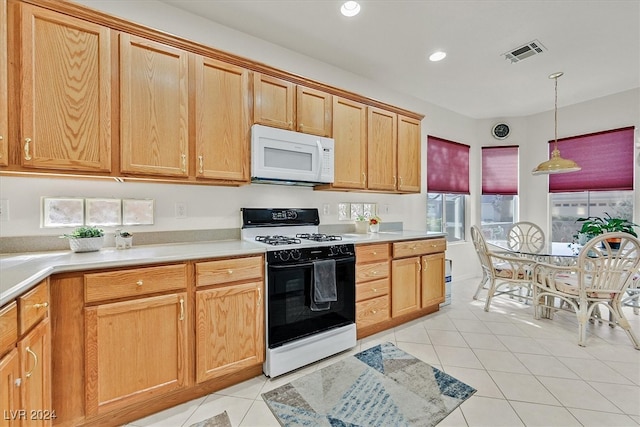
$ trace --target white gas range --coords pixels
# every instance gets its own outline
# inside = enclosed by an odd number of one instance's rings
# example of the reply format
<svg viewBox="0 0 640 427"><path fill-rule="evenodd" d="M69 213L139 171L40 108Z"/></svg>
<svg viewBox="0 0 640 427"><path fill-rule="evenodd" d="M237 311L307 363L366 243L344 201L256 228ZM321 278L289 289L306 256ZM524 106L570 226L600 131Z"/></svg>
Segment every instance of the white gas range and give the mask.
<svg viewBox="0 0 640 427"><path fill-rule="evenodd" d="M243 208L241 212L242 220L241 236L244 240L253 241L266 246L266 355L263 371L268 376L277 376L356 346L355 307L355 249L353 243L343 242L341 236L318 233L319 218L318 209L267 209ZM315 300L317 288L332 290L333 299L328 303Z"/></svg>

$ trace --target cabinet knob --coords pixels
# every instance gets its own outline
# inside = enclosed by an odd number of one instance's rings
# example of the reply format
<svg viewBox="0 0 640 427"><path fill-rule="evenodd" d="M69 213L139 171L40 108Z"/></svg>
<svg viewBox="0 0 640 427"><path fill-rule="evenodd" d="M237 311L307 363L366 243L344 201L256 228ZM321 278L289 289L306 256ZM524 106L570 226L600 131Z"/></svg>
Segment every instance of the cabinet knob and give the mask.
<svg viewBox="0 0 640 427"><path fill-rule="evenodd" d="M377 312L377 310L373 309L375 310L371 310L372 315L373 314L376 314Z"/></svg>
<svg viewBox="0 0 640 427"><path fill-rule="evenodd" d="M375 251L372 252L373 255L377 255L377 252Z"/></svg>
<svg viewBox="0 0 640 427"><path fill-rule="evenodd" d="M25 153L24 159L28 161L32 159L31 155L30 154L30 143L32 142L31 138L25 138L24 151L24 155Z"/></svg>
<svg viewBox="0 0 640 427"><path fill-rule="evenodd" d="M143 280L139 280L136 282L137 286L142 286L143 284Z"/></svg>
<svg viewBox="0 0 640 427"><path fill-rule="evenodd" d="M378 274L378 272L376 271L372 271L371 274L372 275L374 276Z"/></svg>
<svg viewBox="0 0 640 427"><path fill-rule="evenodd" d="M41 308L45 308L49 306L49 304L48 302L45 302L41 303L37 303L32 306L37 309Z"/></svg>
<svg viewBox="0 0 640 427"><path fill-rule="evenodd" d="M377 289L375 288L374 288L371 290L375 293L377 293Z"/></svg>
<svg viewBox="0 0 640 427"><path fill-rule="evenodd" d="M232 274L235 272L231 269L229 269L228 268L227 273L231 275Z"/></svg>

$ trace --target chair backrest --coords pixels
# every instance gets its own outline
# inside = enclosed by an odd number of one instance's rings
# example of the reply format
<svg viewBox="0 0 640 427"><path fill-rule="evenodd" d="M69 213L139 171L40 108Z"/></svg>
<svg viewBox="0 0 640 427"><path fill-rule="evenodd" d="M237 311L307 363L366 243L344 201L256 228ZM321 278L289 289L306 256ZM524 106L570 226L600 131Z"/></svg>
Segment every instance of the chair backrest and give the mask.
<svg viewBox="0 0 640 427"><path fill-rule="evenodd" d="M507 244L509 248L514 251L536 253L540 253L545 246L545 236L543 230L537 225L531 222L523 221L512 224L507 234Z"/></svg>
<svg viewBox="0 0 640 427"><path fill-rule="evenodd" d="M472 225L471 228L471 235L475 250L478 255L481 265L481 267L489 273L491 272L492 268L491 261L488 254L488 250L486 242L482 232L478 226Z"/></svg>
<svg viewBox="0 0 640 427"><path fill-rule="evenodd" d="M596 292L600 295L605 294L622 294L637 276L640 269L640 240L628 233L614 232L599 235L593 238L582 248L578 258L579 275L578 279L580 288L590 293ZM613 239L620 239L618 250L614 248Z"/></svg>

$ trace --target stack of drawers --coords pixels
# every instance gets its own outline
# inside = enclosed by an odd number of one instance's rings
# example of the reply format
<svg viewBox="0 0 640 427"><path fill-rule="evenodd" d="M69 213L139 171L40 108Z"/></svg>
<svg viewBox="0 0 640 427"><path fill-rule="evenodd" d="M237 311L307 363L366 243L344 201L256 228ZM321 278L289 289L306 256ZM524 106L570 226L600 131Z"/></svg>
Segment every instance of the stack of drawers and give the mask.
<svg viewBox="0 0 640 427"><path fill-rule="evenodd" d="M389 296L390 282L389 244L382 244L362 245L356 246L356 325L359 330L364 327L371 326L390 319L390 300Z"/></svg>

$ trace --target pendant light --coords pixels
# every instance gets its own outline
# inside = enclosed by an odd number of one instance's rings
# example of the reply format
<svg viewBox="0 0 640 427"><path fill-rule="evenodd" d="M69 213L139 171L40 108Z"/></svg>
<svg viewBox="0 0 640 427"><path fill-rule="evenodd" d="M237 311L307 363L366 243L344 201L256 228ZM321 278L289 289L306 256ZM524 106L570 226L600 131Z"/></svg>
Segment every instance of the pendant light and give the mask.
<svg viewBox="0 0 640 427"><path fill-rule="evenodd" d="M557 106L557 79L563 75L563 72L558 72L549 75L549 78L555 80L555 110L554 120L555 124L554 143L554 149L552 152L550 159L538 165L532 172L533 175L550 174L574 172L581 170L581 167L576 164L573 160L562 158L558 149L557 132L558 121L557 116L558 107Z"/></svg>

